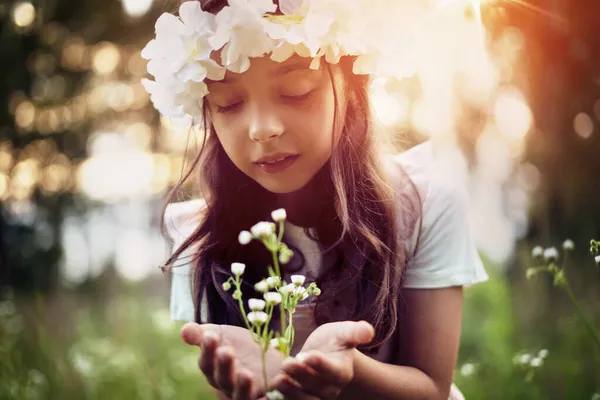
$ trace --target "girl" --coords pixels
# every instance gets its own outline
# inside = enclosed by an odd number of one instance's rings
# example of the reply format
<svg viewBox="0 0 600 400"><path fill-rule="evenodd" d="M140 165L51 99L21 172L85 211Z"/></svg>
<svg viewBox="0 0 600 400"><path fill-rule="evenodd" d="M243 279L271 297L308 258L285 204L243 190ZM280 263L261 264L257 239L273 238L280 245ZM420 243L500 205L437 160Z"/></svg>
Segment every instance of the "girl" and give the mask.
<svg viewBox="0 0 600 400"><path fill-rule="evenodd" d="M246 263L244 302L255 296L252 285L267 275L270 254L259 244L239 245L238 233L267 218L277 208L286 208L285 241L295 252L291 262L283 267L283 279L298 273L317 283L323 294L298 306L294 319L296 334L292 357L284 360L275 349L268 353L268 373L272 387L289 399L444 399L462 397L451 382L461 334L462 286L487 280L468 228L466 189L447 181L435 161L433 145L427 142L397 156L387 156L376 149L368 93L370 76L362 71L371 47L343 41L351 31L362 33L351 38L376 37L374 29L382 20L368 21L365 11L376 3L359 0L351 3L332 0L313 2L246 0L205 0L182 3L178 19L167 13L157 23L157 37L143 50L156 81L143 81L162 115L187 117L206 130L205 140L191 167L172 192L164 214L165 228L176 249L165 265L173 272L171 306L173 319L193 321L182 328L184 342L202 347L198 365L220 398L253 399L264 396L259 351L244 326L237 302L221 287L230 275L231 262ZM171 203L178 190L193 175L201 182L198 200Z"/></svg>

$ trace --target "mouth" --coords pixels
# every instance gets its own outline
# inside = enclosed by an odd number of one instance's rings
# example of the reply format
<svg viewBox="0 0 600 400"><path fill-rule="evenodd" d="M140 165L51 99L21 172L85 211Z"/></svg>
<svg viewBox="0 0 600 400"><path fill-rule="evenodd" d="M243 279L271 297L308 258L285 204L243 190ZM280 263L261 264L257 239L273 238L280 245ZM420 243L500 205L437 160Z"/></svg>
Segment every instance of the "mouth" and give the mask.
<svg viewBox="0 0 600 400"><path fill-rule="evenodd" d="M253 163L266 172L273 173L282 172L290 167L298 159L299 155L297 154L275 154L270 156L264 157Z"/></svg>

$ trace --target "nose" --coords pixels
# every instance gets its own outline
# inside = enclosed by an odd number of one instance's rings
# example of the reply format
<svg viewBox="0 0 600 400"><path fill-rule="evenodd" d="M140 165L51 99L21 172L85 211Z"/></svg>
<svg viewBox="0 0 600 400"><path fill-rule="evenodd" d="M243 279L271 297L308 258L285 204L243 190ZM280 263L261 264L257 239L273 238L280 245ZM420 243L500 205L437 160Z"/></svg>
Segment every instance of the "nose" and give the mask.
<svg viewBox="0 0 600 400"><path fill-rule="evenodd" d="M276 111L272 105L270 106L255 107L252 109L249 126L249 137L256 142L266 142L282 135L284 131L284 126Z"/></svg>

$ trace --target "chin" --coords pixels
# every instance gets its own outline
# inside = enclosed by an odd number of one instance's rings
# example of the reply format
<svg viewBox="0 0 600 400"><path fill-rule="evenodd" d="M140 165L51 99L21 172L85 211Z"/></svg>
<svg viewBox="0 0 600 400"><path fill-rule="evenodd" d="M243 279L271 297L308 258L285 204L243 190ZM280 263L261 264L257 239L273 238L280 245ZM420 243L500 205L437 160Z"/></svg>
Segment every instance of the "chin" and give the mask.
<svg viewBox="0 0 600 400"><path fill-rule="evenodd" d="M292 177L287 176L284 174L279 175L274 175L270 177L258 177L254 178L263 188L272 193L279 194L289 194L298 191L307 185L310 179L300 179Z"/></svg>

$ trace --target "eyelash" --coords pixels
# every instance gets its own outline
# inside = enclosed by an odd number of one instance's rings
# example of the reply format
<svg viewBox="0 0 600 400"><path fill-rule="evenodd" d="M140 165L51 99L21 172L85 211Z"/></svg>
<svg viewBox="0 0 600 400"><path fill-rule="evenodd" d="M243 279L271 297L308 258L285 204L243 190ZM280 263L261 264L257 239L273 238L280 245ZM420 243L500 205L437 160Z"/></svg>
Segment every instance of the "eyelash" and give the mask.
<svg viewBox="0 0 600 400"><path fill-rule="evenodd" d="M302 95L296 96L289 96L281 95L286 100L296 102L301 102L309 100L314 94L315 90L312 90ZM234 110L243 103L241 101L227 106L217 106L216 108L217 112L222 113L226 113Z"/></svg>

